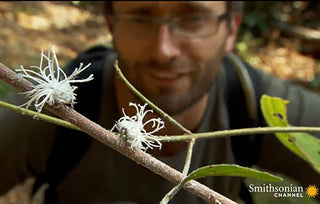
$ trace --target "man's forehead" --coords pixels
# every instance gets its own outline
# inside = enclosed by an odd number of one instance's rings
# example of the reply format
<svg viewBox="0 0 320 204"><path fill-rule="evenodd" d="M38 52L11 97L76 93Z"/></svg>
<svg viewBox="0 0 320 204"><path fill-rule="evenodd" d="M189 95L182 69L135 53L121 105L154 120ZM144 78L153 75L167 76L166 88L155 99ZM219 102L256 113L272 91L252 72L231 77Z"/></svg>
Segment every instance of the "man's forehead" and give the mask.
<svg viewBox="0 0 320 204"><path fill-rule="evenodd" d="M127 1L129 2L123 1L118 2L113 2L113 8L115 13L152 13L173 12L179 12L179 11L183 12L189 10L215 12L219 13L225 11L226 7L226 1Z"/></svg>

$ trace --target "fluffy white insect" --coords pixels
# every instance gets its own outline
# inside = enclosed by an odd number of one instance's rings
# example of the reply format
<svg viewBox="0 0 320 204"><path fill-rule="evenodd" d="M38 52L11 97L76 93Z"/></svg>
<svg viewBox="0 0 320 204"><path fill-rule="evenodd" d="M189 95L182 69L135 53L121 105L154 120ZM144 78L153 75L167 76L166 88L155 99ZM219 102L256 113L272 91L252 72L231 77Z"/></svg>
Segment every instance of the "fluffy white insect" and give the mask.
<svg viewBox="0 0 320 204"><path fill-rule="evenodd" d="M47 57L43 52L42 49L40 63L39 67L35 66L30 66L36 70L26 69L21 65L19 69L16 69L20 76L26 79L32 83L32 90L25 92L27 98L31 99L22 105L27 109L34 101L34 106L38 113L42 112L43 106L47 103L53 105L56 103L70 104L72 107L74 104L76 99L76 95L74 92L77 88L77 86L71 86L71 83L85 82L93 80L93 73L85 79L76 80L75 77L86 69L91 65L90 63L84 67L81 62L79 68L76 68L70 76L67 76L64 71L60 68L53 46L52 49L52 57L49 49ZM44 65L44 61L47 61L46 66Z"/></svg>
<svg viewBox="0 0 320 204"><path fill-rule="evenodd" d="M141 150L145 151L149 148L152 149L155 147L161 149L162 145L161 142L151 135L153 134L163 128L164 128L164 122L159 118L153 118L143 123L143 119L148 112L153 112L153 110L145 110L147 103L142 106L140 104L136 105L135 103L129 103L129 106L134 106L136 110L137 114L131 117L126 115L123 108L122 111L124 116L120 118L112 128L111 131L112 131L116 128L121 134L125 134L127 141L131 144L131 148L135 147ZM151 132L147 132L144 127L150 123L152 123L153 130Z"/></svg>

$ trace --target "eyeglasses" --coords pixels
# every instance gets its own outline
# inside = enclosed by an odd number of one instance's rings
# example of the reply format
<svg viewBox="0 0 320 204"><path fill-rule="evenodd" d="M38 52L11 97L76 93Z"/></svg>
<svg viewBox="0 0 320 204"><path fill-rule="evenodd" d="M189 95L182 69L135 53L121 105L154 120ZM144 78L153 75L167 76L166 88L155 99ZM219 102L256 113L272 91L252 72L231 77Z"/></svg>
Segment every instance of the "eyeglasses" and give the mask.
<svg viewBox="0 0 320 204"><path fill-rule="evenodd" d="M187 38L204 37L212 35L216 32L219 25L222 20L230 18L228 12L218 15L211 13L204 14L200 13L175 17L171 18L140 15L125 14L117 15L111 15L110 17L113 27L113 31L114 35L125 37L136 38L148 38L156 35L158 32L159 25L164 24L168 24L171 34L176 37Z"/></svg>

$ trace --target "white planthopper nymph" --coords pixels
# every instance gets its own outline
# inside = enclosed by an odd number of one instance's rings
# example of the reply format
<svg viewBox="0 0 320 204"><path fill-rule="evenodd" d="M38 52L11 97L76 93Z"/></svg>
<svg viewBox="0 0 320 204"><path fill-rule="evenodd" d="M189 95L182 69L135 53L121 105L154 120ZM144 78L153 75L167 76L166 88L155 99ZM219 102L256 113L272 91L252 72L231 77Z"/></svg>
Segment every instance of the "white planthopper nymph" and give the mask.
<svg viewBox="0 0 320 204"><path fill-rule="evenodd" d="M142 107L139 103L138 105L134 103L129 103L129 106L134 106L136 110L136 115L129 117L125 113L123 108L122 111L124 116L120 118L112 128L111 131L117 129L120 133L124 133L127 140L131 145L131 148L135 147L141 150L145 151L149 148L152 149L155 147L161 149L162 145L160 141L153 136L152 134L164 128L164 122L159 118L153 118L148 120L144 122L143 120L148 112L153 112L153 109L145 110L147 103L145 103ZM150 124L151 122L153 130L150 133L145 130L146 125Z"/></svg>
<svg viewBox="0 0 320 204"><path fill-rule="evenodd" d="M74 92L77 88L77 86L72 86L71 83L86 82L93 80L93 74L91 74L85 79L75 79L75 77L86 69L92 64L88 63L84 68L81 62L78 69L77 67L70 76L67 76L63 70L59 66L54 47L52 47L52 54L49 49L47 56L44 54L42 49L40 63L39 67L35 66L30 66L36 70L26 69L21 65L19 69L16 69L20 76L32 83L32 90L25 92L27 98L31 99L21 106L28 108L34 101L34 106L39 114L42 110L45 103L52 105L56 103L70 104L72 107L74 104L76 99L76 95ZM46 65L44 65L44 61L46 61Z"/></svg>

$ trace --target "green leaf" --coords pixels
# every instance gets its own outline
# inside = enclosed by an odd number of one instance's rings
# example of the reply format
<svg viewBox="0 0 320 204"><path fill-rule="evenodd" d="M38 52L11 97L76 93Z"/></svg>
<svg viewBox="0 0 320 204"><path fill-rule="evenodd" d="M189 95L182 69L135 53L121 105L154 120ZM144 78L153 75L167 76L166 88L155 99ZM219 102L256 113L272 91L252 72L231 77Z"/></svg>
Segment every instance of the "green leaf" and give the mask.
<svg viewBox="0 0 320 204"><path fill-rule="evenodd" d="M320 172L320 140L312 135L305 133L276 133L277 138L289 149L297 155L312 165L314 169ZM264 94L261 98L261 107L263 115L267 123L272 127L291 127L287 120L287 112L286 105L290 102L277 97L271 97Z"/></svg>
<svg viewBox="0 0 320 204"><path fill-rule="evenodd" d="M277 97L272 97L265 95L263 95L260 102L263 115L265 119L269 126L274 127L288 127L286 105L290 102ZM293 142L294 138L293 140L291 133L276 133L277 138L289 149L304 160L308 160L305 156Z"/></svg>
<svg viewBox="0 0 320 204"><path fill-rule="evenodd" d="M320 171L320 140L317 138L310 135L306 133L291 133L295 139L294 143L296 144L296 145L307 158L307 160L319 173Z"/></svg>
<svg viewBox="0 0 320 204"><path fill-rule="evenodd" d="M182 182L186 183L188 181L194 179L211 176L230 176L245 177L258 179L262 180L273 181L279 182L284 180L282 178L275 176L269 173L256 170L251 168L243 167L238 165L232 164L219 164L217 165L211 165L202 167L194 171L185 178Z"/></svg>
<svg viewBox="0 0 320 204"><path fill-rule="evenodd" d="M260 103L261 103L261 108L264 116L269 125L276 126L284 127L288 125L286 107L285 107L288 102L289 104L289 101L276 97L271 97L266 95L262 95Z"/></svg>
<svg viewBox="0 0 320 204"><path fill-rule="evenodd" d="M165 204L169 202L173 197L182 187L185 183L191 180L204 177L213 176L230 176L245 177L258 179L270 181L277 181L275 182L283 181L283 179L279 177L273 175L269 173L260 171L253 169L233 164L219 164L217 165L211 165L202 167L198 169L197 169L191 173L183 180L176 186L164 197L160 203L161 204Z"/></svg>

